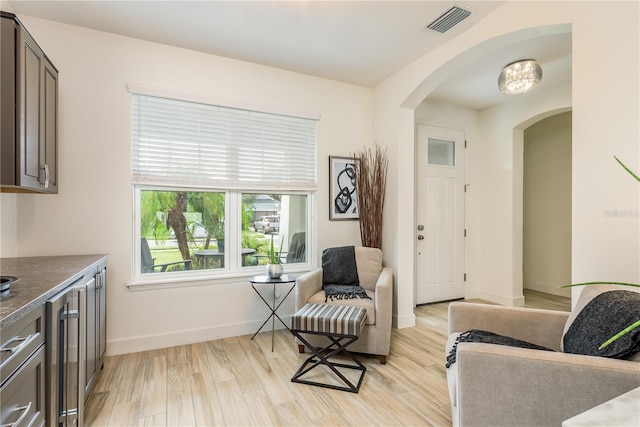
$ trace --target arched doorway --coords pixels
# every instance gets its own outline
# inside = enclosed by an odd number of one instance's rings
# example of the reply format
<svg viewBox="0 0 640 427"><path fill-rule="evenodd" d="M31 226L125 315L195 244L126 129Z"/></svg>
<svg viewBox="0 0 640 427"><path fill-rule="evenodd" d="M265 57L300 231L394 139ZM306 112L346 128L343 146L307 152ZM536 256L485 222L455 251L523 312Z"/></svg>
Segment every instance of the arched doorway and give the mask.
<svg viewBox="0 0 640 427"><path fill-rule="evenodd" d="M433 101L441 104L439 109L433 109L428 116L428 124L436 126L446 125L467 131L469 138L469 185L471 193L468 209L467 272L469 279L466 285L465 294L467 298L481 298L507 305L521 305L525 302L522 293L523 286L522 213L522 176L523 172L522 145L522 134L527 126L555 112L568 109L571 105L571 81L562 86L518 98L509 98L507 106L494 105L481 110L450 113L461 106L452 106L440 99ZM405 102L407 106L415 102L417 94L427 92L424 100L431 100L439 85L445 80L441 73L455 74L463 62L471 67L478 54L471 49L443 66L422 82ZM508 34L477 45L477 49L486 53L488 44L495 50L513 43ZM532 37L540 36L540 32L570 34L571 26L559 26L531 29ZM419 119L418 108L422 103L414 107L414 123L424 123L424 116ZM516 40L522 40L524 30L511 34ZM408 233L415 235L415 221ZM414 283L421 279L415 274Z"/></svg>

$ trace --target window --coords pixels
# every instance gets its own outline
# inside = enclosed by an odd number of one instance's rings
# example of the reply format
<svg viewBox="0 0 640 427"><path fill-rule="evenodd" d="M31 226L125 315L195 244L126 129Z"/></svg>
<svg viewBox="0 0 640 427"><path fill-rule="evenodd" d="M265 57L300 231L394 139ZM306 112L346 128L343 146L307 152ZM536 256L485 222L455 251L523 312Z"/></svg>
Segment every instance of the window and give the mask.
<svg viewBox="0 0 640 427"><path fill-rule="evenodd" d="M132 177L135 201L136 259L135 277L202 275L212 276L252 270L263 271L268 249L272 243L286 264L306 264L309 259L306 249L310 233L311 203L316 190L315 119L289 116L132 93Z"/></svg>
<svg viewBox="0 0 640 427"><path fill-rule="evenodd" d="M428 138L428 163L431 165L455 166L455 141L432 138Z"/></svg>

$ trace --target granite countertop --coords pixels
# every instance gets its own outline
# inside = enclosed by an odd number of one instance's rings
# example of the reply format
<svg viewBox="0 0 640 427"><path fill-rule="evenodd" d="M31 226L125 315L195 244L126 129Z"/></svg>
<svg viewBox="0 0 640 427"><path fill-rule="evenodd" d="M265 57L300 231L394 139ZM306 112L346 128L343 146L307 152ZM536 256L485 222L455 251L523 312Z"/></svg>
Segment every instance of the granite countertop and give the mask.
<svg viewBox="0 0 640 427"><path fill-rule="evenodd" d="M87 270L96 267L99 263L107 261L108 255L100 254L80 255L33 257L0 258L0 274L4 276L14 276L19 278L18 282L12 284L10 294L0 300L0 329L7 327L39 305L84 275Z"/></svg>

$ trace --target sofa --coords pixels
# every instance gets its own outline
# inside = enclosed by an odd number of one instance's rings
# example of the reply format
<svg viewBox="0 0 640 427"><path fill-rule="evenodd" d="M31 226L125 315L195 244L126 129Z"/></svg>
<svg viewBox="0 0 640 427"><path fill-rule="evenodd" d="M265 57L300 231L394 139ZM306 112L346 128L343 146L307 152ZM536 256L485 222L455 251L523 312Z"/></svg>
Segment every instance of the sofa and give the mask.
<svg viewBox="0 0 640 427"><path fill-rule="evenodd" d="M563 337L572 321L593 295L607 290L592 287L578 302L572 313L557 311L460 302L454 302L449 305L447 354L456 346L455 361L446 371L451 404L453 426L560 426L563 421L640 386L640 358L637 354L631 361L563 352ZM549 351L475 342L455 342L459 334L472 329L480 329L546 347L556 351Z"/></svg>
<svg viewBox="0 0 640 427"><path fill-rule="evenodd" d="M382 251L376 248L362 247L355 247L355 258L360 285L365 289L367 295L372 299L347 299L327 300L323 287L323 269L319 268L311 271L299 277L296 282L295 293L295 312L308 303L343 305L353 305L362 307L367 310L367 317L366 326L360 335L358 340L349 346L349 351L374 355L378 356L381 364L385 364L390 347L392 320L393 294L393 275L391 269L382 266ZM318 348L330 343L326 337L316 335L304 334L305 339ZM300 353L304 351L304 345L296 339Z"/></svg>

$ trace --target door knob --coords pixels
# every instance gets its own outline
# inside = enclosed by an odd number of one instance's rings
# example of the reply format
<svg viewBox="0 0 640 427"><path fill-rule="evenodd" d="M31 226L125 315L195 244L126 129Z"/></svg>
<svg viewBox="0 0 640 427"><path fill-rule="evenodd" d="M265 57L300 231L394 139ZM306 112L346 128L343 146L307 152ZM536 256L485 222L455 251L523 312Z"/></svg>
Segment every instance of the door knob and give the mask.
<svg viewBox="0 0 640 427"><path fill-rule="evenodd" d="M423 235L419 235L417 236L418 240L423 240L424 238L424 236Z"/></svg>

